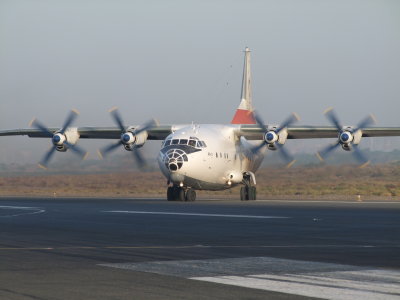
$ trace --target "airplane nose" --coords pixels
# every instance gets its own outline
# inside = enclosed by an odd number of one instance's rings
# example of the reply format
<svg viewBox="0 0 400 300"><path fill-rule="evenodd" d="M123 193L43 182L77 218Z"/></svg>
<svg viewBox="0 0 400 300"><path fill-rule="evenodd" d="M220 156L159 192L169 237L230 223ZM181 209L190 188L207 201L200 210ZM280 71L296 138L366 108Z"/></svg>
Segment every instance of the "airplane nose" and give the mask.
<svg viewBox="0 0 400 300"><path fill-rule="evenodd" d="M184 162L189 160L188 159L186 154L183 150L179 149L171 149L166 152L166 153L164 157L164 163L167 168L172 172L175 172L182 168Z"/></svg>

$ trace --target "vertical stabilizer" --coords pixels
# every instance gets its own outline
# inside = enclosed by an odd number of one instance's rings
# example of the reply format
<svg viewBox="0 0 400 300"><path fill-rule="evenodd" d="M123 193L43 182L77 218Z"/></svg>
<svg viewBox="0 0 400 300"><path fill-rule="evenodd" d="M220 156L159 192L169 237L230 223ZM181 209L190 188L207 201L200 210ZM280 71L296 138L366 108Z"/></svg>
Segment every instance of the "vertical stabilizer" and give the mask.
<svg viewBox="0 0 400 300"><path fill-rule="evenodd" d="M256 124L256 122L253 114L252 101L251 73L250 62L250 49L246 47L245 51L245 56L243 74L242 84L241 101L239 106L231 122L233 124Z"/></svg>

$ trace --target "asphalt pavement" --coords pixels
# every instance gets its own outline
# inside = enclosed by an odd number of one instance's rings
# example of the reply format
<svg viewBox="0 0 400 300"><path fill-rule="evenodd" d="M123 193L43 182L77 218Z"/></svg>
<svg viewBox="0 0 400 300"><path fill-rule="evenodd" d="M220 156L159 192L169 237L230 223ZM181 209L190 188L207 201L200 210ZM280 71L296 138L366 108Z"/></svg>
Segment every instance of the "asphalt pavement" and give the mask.
<svg viewBox="0 0 400 300"><path fill-rule="evenodd" d="M400 299L400 203L383 202L257 201L200 200L193 203L168 202L161 199L112 199L84 198L78 199L0 198L0 299L310 299L314 298L335 299Z"/></svg>

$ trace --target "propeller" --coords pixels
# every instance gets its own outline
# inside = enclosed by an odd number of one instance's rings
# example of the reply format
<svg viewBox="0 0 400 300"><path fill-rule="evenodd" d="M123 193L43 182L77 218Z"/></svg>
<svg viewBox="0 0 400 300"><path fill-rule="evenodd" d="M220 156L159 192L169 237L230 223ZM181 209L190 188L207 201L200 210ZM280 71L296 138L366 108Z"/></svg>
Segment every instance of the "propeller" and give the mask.
<svg viewBox="0 0 400 300"><path fill-rule="evenodd" d="M348 127L347 129L344 129L336 114L332 108L328 108L324 113L329 121L335 126L338 131L338 138L337 142L322 149L321 151L317 152L317 157L323 162L337 147L342 146L343 149L348 150L353 150L352 152L355 158L361 163L361 167L367 166L370 162L366 156L362 152L359 148L358 144L353 144L354 138L354 133L376 122L375 116L370 115L361 120L355 128Z"/></svg>
<svg viewBox="0 0 400 300"><path fill-rule="evenodd" d="M276 148L283 159L286 163L287 168L291 167L295 162L294 158L283 146L285 145L278 143L279 137L279 133L284 129L299 120L299 116L295 113L293 113L283 122L275 129L268 130L264 123L262 119L258 114L254 112L254 116L257 124L264 133L264 138L263 142L259 145L252 148L251 151L256 154L265 146L272 146Z"/></svg>
<svg viewBox="0 0 400 300"><path fill-rule="evenodd" d="M69 142L65 133L65 132L74 121L80 112L74 109L70 112L65 121L61 129L55 132L51 132L49 128L35 118L31 121L30 126L39 129L43 134L51 139L53 145L46 153L38 165L42 168L47 169L47 165L50 160L57 149L57 147L66 147L64 151L69 149L75 153L83 159L87 157L88 153L77 145Z"/></svg>
<svg viewBox="0 0 400 300"><path fill-rule="evenodd" d="M116 143L111 144L100 149L98 153L101 158L105 157L109 154L115 150L120 146L126 146L125 149L132 151L133 156L139 167L142 168L146 166L146 162L140 150L136 145L138 140L137 141L137 137L142 133L158 125L157 121L153 119L145 123L131 131L125 126L122 118L117 108L115 107L109 111L114 121L119 128L121 132L121 136L120 140Z"/></svg>

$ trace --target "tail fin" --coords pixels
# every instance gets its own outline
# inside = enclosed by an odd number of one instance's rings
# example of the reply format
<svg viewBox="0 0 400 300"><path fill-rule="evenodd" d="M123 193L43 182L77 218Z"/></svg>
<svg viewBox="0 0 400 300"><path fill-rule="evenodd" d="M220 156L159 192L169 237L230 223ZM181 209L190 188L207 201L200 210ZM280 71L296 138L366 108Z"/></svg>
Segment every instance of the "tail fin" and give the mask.
<svg viewBox="0 0 400 300"><path fill-rule="evenodd" d="M257 124L253 114L252 101L251 75L250 62L250 49L246 47L245 51L245 56L243 74L242 84L241 101L239 106L231 122L233 124Z"/></svg>

